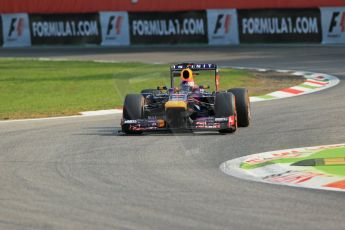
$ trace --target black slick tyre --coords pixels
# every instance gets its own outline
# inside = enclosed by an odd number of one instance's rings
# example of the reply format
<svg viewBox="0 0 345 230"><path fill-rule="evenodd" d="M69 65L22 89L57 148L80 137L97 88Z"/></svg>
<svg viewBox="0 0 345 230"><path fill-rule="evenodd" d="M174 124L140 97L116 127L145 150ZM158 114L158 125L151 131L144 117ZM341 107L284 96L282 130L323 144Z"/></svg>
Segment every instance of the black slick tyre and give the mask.
<svg viewBox="0 0 345 230"><path fill-rule="evenodd" d="M226 117L235 116L235 123L236 121L236 112L235 97L232 93L228 92L221 92L216 94L215 99L214 109L215 111L215 117L218 118L222 118ZM219 130L220 133L232 133L236 131L237 127L237 122L234 127Z"/></svg>
<svg viewBox="0 0 345 230"><path fill-rule="evenodd" d="M250 125L251 117L250 102L248 93L247 89L243 88L232 88L234 89L229 89L228 92L230 92L235 95L236 101L236 108L238 120L238 126L241 127L247 127Z"/></svg>
<svg viewBox="0 0 345 230"><path fill-rule="evenodd" d="M123 119L126 120L138 120L143 118L144 109L144 97L140 94L128 94L125 99L123 109ZM127 134L140 134L143 132L141 131L137 131L131 130L129 129L130 125L126 124L122 124L122 131Z"/></svg>

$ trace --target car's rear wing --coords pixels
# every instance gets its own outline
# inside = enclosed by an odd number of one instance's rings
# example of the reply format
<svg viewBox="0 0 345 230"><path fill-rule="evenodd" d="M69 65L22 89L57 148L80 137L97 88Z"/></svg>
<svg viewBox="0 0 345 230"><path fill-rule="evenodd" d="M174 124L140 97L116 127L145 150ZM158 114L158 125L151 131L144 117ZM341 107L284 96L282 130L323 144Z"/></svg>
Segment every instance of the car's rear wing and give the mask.
<svg viewBox="0 0 345 230"><path fill-rule="evenodd" d="M174 87L174 77L179 77L182 70L187 69L189 69L196 72L201 71L214 71L215 81L216 91L218 91L219 85L219 81L218 68L216 64L201 64L187 63L183 63L181 64L173 65L170 67L171 79L171 87ZM199 73L195 73L196 75Z"/></svg>
<svg viewBox="0 0 345 230"><path fill-rule="evenodd" d="M217 65L215 64L179 64L177 65L172 65L171 68L172 71L180 71L184 69L189 68L189 69L197 71L202 70L217 70Z"/></svg>

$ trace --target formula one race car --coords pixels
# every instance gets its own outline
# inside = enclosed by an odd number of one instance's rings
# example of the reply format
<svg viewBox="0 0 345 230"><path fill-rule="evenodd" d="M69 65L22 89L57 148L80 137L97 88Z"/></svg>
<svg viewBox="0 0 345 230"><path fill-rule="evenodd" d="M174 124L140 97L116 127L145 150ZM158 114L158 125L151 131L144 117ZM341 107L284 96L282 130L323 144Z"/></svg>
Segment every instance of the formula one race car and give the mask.
<svg viewBox="0 0 345 230"><path fill-rule="evenodd" d="M123 116L121 121L122 131L127 134L139 134L149 131L158 131L162 130L171 131L177 130L194 131L217 131L221 133L232 133L236 131L237 127L245 127L249 126L251 117L250 112L250 105L248 93L245 88L235 88L224 91L219 91L219 72L216 64L196 64L185 63L171 66L170 71L171 84L170 88L160 86L155 89L143 89L140 94L129 94L125 97L123 109ZM203 71L211 72L214 77L215 90L211 92L206 91L211 87L207 85L196 85L193 78L197 76ZM174 86L176 78L180 78L180 86Z"/></svg>

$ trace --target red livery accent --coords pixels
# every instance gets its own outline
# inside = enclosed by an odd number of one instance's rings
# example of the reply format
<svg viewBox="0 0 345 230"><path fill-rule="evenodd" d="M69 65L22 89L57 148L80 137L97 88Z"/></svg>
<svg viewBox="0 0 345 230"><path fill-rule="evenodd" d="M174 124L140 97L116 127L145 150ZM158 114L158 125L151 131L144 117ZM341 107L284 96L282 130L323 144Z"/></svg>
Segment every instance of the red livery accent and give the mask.
<svg viewBox="0 0 345 230"><path fill-rule="evenodd" d="M235 126L236 122L235 120L235 116L230 116L228 119L228 126L229 128Z"/></svg>

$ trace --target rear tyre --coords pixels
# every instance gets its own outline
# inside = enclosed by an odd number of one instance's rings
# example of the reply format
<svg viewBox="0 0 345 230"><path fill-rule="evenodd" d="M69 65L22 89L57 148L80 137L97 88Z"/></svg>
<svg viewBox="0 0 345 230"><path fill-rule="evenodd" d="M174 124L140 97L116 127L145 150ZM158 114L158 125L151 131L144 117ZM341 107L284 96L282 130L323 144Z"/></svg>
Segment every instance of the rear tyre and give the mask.
<svg viewBox="0 0 345 230"><path fill-rule="evenodd" d="M138 120L143 118L144 110L144 97L140 94L128 94L125 99L124 103L123 112L123 119L126 120ZM136 131L130 130L130 125L128 124L123 124L122 127L122 131L127 134L140 134L143 132L141 131Z"/></svg>
<svg viewBox="0 0 345 230"><path fill-rule="evenodd" d="M228 92L230 92L235 95L236 101L236 107L238 119L238 126L241 127L247 127L250 125L251 117L250 102L248 92L248 90L244 88L232 88L234 89L229 89Z"/></svg>
<svg viewBox="0 0 345 230"><path fill-rule="evenodd" d="M237 127L237 117L236 112L235 97L232 93L228 92L221 92L216 94L215 99L215 107L214 105L215 113L215 117L218 118L222 118L226 117L235 116L235 126L233 127L219 130L220 133L232 133L236 131Z"/></svg>

